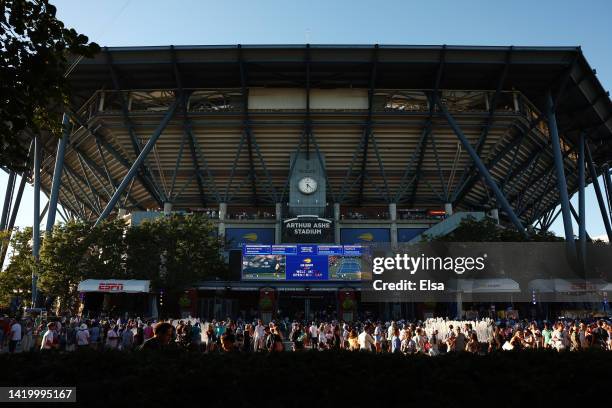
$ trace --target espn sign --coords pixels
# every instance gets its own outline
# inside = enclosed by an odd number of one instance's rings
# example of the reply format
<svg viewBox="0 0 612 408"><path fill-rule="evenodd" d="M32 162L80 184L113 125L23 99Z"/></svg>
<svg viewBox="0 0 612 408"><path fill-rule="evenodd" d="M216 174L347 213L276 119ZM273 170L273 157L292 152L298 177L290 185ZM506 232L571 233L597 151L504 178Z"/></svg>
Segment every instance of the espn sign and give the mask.
<svg viewBox="0 0 612 408"><path fill-rule="evenodd" d="M100 282L98 286L98 290L104 292L119 292L123 291L124 287L125 286L121 283L116 283Z"/></svg>
<svg viewBox="0 0 612 408"><path fill-rule="evenodd" d="M78 292L90 292L113 293L150 293L150 281L146 280L102 280L88 279L79 283L78 288Z"/></svg>

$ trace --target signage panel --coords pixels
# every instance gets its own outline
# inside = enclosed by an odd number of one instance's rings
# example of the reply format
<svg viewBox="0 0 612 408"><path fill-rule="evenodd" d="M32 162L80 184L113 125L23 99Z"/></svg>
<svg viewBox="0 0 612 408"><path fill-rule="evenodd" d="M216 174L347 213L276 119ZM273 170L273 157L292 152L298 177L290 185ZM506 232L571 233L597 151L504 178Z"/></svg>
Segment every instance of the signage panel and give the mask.
<svg viewBox="0 0 612 408"><path fill-rule="evenodd" d="M312 216L300 216L293 218L284 220L282 224L282 241L290 243L330 243L334 241L334 229L333 220Z"/></svg>

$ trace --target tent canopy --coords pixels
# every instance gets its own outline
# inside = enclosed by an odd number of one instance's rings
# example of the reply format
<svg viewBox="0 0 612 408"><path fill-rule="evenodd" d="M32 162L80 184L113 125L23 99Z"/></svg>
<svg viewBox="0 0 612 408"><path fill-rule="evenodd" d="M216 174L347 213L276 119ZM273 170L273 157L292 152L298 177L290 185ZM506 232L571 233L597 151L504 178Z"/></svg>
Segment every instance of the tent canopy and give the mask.
<svg viewBox="0 0 612 408"><path fill-rule="evenodd" d="M492 278L490 279L458 279L456 282L456 291L460 291L466 293L515 293L520 292L520 285L515 281L508 278Z"/></svg>

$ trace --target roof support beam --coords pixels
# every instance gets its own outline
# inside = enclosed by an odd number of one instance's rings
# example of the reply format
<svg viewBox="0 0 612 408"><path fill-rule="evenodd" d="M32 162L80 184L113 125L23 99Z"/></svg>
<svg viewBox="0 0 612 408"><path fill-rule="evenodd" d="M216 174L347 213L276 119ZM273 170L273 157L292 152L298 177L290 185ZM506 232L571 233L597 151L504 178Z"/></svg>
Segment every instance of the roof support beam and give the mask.
<svg viewBox="0 0 612 408"><path fill-rule="evenodd" d="M612 242L612 229L606 208L604 198L599 184L598 177L593 159L588 143L585 143L585 147L587 164L588 168L595 191L603 222L605 227L609 242Z"/></svg>
<svg viewBox="0 0 612 408"><path fill-rule="evenodd" d="M188 138L190 152L196 175L201 204L206 207L206 199L200 166L196 149L196 141L192 131L192 127L191 122L188 116L188 112L187 105L188 97L185 93L183 88L182 77L178 65L174 46L171 46L171 54L174 76L179 92L179 97L181 101L183 116L183 135L174 173L173 177L172 186L170 193L171 199L176 179L176 176L183 152L185 138Z"/></svg>
<svg viewBox="0 0 612 408"><path fill-rule="evenodd" d="M118 163L127 170L129 170L131 166L128 160L123 157L120 152L116 149L100 135L94 130L77 114L71 111L69 113L71 117L77 124L85 129L91 135L95 138L97 144L104 148ZM150 184L145 181L145 177L140 174L136 176L145 189L153 199L157 202L156 195ZM136 205L136 201L132 198L129 199ZM70 146L77 151L78 151L75 145ZM114 186L117 185L116 181L112 180ZM105 163L105 171L108 172L108 169ZM87 157L87 154L82 156ZM110 173L108 173L108 174L110 178Z"/></svg>
<svg viewBox="0 0 612 408"><path fill-rule="evenodd" d="M242 54L242 48L239 44L239 60L240 80L243 99L243 135L246 139L250 172L249 170L249 177L251 185L252 197L252 204L257 208L259 203L258 201L256 182L256 177L253 158L253 152L252 139L250 129L250 123L248 109L248 91L246 75Z"/></svg>
<svg viewBox="0 0 612 408"><path fill-rule="evenodd" d="M140 143L135 133L134 126L129 116L128 108L128 104L125 99L125 95L121 92L121 88L116 70L114 66L111 54L107 47L105 48L107 60L107 64L109 69L114 88L119 93L124 121L124 123L128 130L135 155L139 156L141 149ZM147 184L159 206L162 206L163 202L166 200L161 191L157 188L156 184L153 180L152 175L144 161L139 170L143 172L142 182Z"/></svg>
<svg viewBox="0 0 612 408"><path fill-rule="evenodd" d="M41 171L42 145L40 135L36 134L34 137L34 153L33 164L34 192L33 215L32 242L32 255L35 265L32 271L31 306L36 308L37 294L37 282L38 276L37 272L39 260L40 246L40 202L41 180Z"/></svg>
<svg viewBox="0 0 612 408"><path fill-rule="evenodd" d="M6 191L2 210L2 214L0 222L0 230L5 230L6 225L10 207L12 202L12 198L14 191L16 175L15 171L9 171L9 178Z"/></svg>
<svg viewBox="0 0 612 408"><path fill-rule="evenodd" d="M77 146L69 142L69 146L76 154L84 174L85 174L85 166L89 169L91 173L102 187L108 198L110 198L116 189L118 183L110 174L105 160L102 161L104 168L102 168L84 152ZM129 200L135 208L143 209L145 208L128 193L126 193L126 201ZM111 192L108 191L102 180L106 174L108 176L111 189ZM100 148L99 153L103 157L102 152ZM98 149L100 145L97 143Z"/></svg>
<svg viewBox="0 0 612 408"><path fill-rule="evenodd" d="M428 121L426 125L428 127L428 131L425 135L425 139L421 139L421 144L419 147L419 157L417 165L415 177L412 184L412 189L409 201L409 206L414 206L419 183L421 179L423 171L422 170L422 165L427 147L428 139L431 134L433 125L432 121L435 110L435 106L434 97L439 99L439 90L442 82L446 60L446 45L443 45L440 54L438 66L434 80L433 91L431 94L427 93L426 94L430 107Z"/></svg>
<svg viewBox="0 0 612 408"><path fill-rule="evenodd" d="M578 147L578 160L577 164L578 170L578 180L579 184L578 188L579 202L579 212L576 216L576 212L570 202L570 207L578 224L579 234L579 249L578 253L580 256L582 266L585 265L587 236L586 229L586 218L585 195L585 133L584 131L580 133Z"/></svg>
<svg viewBox="0 0 612 408"><path fill-rule="evenodd" d="M577 255L573 231L570 208L569 207L569 198L566 179L565 177L564 162L561 150L560 139L557 126L556 115L554 110L555 106L550 90L546 96L546 113L549 131L552 143L552 148L554 157L554 161L557 179L557 186L559 191L564 227L566 243L568 248L569 253L573 259L577 259Z"/></svg>
<svg viewBox="0 0 612 408"><path fill-rule="evenodd" d="M161 122L148 141L134 162L126 175L96 221L94 227L98 225L108 217L119 200L122 193L127 187L150 152L166 127L174 115L178 102L177 98L169 107Z"/></svg>
<svg viewBox="0 0 612 408"><path fill-rule="evenodd" d="M62 122L63 130L63 134L61 138L58 142L55 165L53 175L51 194L49 200L49 212L47 218L46 226L45 230L47 233L51 232L55 223L55 218L56 214L62 175L66 147L70 133L70 123L68 115L64 113Z"/></svg>
<svg viewBox="0 0 612 408"><path fill-rule="evenodd" d="M99 214L101 211L99 204L95 200L95 198L90 196L82 187L80 182L83 182L86 186L87 184L79 174L69 169L66 165L66 173L68 181L71 183L74 181L80 192L85 199L91 209ZM87 186L90 188L90 192L94 192L91 186ZM79 180L77 182L77 176Z"/></svg>
<svg viewBox="0 0 612 408"><path fill-rule="evenodd" d="M378 44L376 44L373 52L370 75L368 94L368 109L364 133L365 142L363 146L363 153L360 173L366 176L367 168L369 141L372 136L372 113L373 107L374 91L376 84L376 80L378 60ZM363 193L365 177L361 177L360 181L358 197L358 205L361 205L363 200Z"/></svg>
<svg viewBox="0 0 612 408"><path fill-rule="evenodd" d="M27 177L26 176L26 172L24 172L21 177L21 178L15 199L6 229L6 231L12 231L17 217L25 186ZM8 242L3 242L0 254L0 265L4 265L6 254L8 250L9 244Z"/></svg>
<svg viewBox="0 0 612 408"><path fill-rule="evenodd" d="M424 147L427 138L431 130L431 120L427 119L423 128L419 142L416 149L413 152L409 161L408 161L401 179L399 185L394 201L396 203L400 203L405 191L411 184L415 182L417 175L415 174L409 182L408 180L411 173L412 166L417 156Z"/></svg>
<svg viewBox="0 0 612 408"><path fill-rule="evenodd" d="M475 163L481 176L483 177L488 185L493 191L499 204L509 217L519 232L526 236L527 234L520 220L516 215L502 192L497 185L495 181L482 161L463 133L461 129L454 119L447 110L446 106L442 104L437 94L433 95L435 102L442 112L442 113L467 152Z"/></svg>
<svg viewBox="0 0 612 408"><path fill-rule="evenodd" d="M612 219L612 179L610 174L610 170L607 163L603 165L602 172L602 176L607 197L608 208L610 216L610 219Z"/></svg>
<svg viewBox="0 0 612 408"><path fill-rule="evenodd" d="M506 55L506 61L500 73L497 83L496 90L489 104L489 112L482 129L476 147L477 154L480 155L485 144L494 119L499 97L502 91L507 75L510 66L513 47L511 46ZM465 169L457 186L457 190L462 186L465 179L473 175L476 169L473 163L469 169ZM453 197L458 198L459 191L455 190Z"/></svg>

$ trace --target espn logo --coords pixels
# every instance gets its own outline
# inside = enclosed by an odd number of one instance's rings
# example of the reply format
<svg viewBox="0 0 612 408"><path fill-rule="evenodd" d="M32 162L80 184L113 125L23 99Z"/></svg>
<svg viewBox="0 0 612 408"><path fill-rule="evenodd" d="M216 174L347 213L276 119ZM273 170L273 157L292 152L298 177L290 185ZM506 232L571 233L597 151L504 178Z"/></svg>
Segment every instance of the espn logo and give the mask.
<svg viewBox="0 0 612 408"><path fill-rule="evenodd" d="M98 290L103 291L107 291L111 292L116 291L122 291L123 289L123 284L119 283L105 283L101 282L99 285Z"/></svg>

